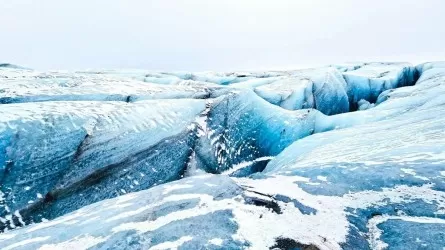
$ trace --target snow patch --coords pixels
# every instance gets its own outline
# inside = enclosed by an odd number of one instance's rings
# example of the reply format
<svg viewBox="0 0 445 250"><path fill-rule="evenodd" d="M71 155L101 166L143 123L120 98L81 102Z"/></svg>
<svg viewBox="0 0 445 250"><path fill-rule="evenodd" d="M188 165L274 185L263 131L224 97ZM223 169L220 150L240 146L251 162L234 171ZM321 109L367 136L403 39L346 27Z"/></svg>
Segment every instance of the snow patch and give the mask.
<svg viewBox="0 0 445 250"><path fill-rule="evenodd" d="M218 238L214 238L210 240L209 239L209 243L213 245L220 246L222 246L223 240L224 239Z"/></svg>
<svg viewBox="0 0 445 250"><path fill-rule="evenodd" d="M79 250L88 249L102 242L104 242L109 238L107 237L93 237L89 235L85 235L83 236L79 236L67 241L56 244L46 244L40 247L39 250L51 250L70 249L74 249Z"/></svg>
<svg viewBox="0 0 445 250"><path fill-rule="evenodd" d="M2 249L4 250L11 250L20 247L24 247L28 244L45 241L52 237L49 236L44 236L46 237L37 237L29 239L24 240L10 245Z"/></svg>
<svg viewBox="0 0 445 250"><path fill-rule="evenodd" d="M190 236L184 236L179 239L175 241L168 242L164 242L162 243L149 248L151 250L160 250L177 249L182 245L187 242L192 240L194 238Z"/></svg>

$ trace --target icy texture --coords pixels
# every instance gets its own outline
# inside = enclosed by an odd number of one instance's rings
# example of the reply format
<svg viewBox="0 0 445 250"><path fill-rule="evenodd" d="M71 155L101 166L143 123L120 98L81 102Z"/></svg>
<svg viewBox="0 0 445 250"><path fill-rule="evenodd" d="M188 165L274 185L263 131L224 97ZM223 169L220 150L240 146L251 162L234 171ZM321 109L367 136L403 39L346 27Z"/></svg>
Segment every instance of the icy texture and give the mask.
<svg viewBox="0 0 445 250"><path fill-rule="evenodd" d="M191 80L185 81L180 79L172 85L166 85L155 83L149 83L119 76L110 75L103 73L70 73L58 72L42 73L31 71L20 71L13 74L9 72L1 77L2 71L0 68L0 103L6 104L11 103L31 102L54 101L117 101L132 102L150 99L197 98L202 99L211 97L221 87L214 85L205 85Z"/></svg>
<svg viewBox="0 0 445 250"><path fill-rule="evenodd" d="M200 125L202 135L197 142L195 150L198 167L212 173L219 173L247 161L254 161L259 158L276 155L294 141L314 133L316 120L321 114L315 110L308 110L288 111L269 104L251 91L244 91L232 93L214 100L205 119ZM256 161L244 175L262 170L268 161Z"/></svg>
<svg viewBox="0 0 445 250"><path fill-rule="evenodd" d="M220 85L229 85L259 78L264 79L266 78L287 75L287 72L234 72L230 73L208 72L194 72L196 73L188 72L152 72L140 70L104 70L100 71L79 71L79 73L105 74L108 75L117 76L134 79L141 81L152 83L167 84L174 84L184 80L189 80Z"/></svg>
<svg viewBox="0 0 445 250"><path fill-rule="evenodd" d="M165 249L293 249L441 249L444 245L445 203L445 78L443 63L428 63L415 67L401 63L355 63L315 69L264 73L157 73L129 71L111 71L67 73L71 79L84 74L87 80L102 76L123 84L152 86L170 88L189 83L198 93L200 88L210 88L203 100L180 99L162 99L163 93L153 95L155 100L131 102L94 100L58 102L32 99L40 95L39 89L44 88L35 71L16 69L3 70L5 86L24 75L28 79L22 89L33 102L0 105L0 147L2 203L5 209L0 221L8 230L0 236L0 249ZM100 83L84 92L107 93L113 89L99 89ZM56 219L24 226L33 220L39 221L41 217ZM179 98L197 98L185 90ZM138 89L132 96L143 96ZM71 86L65 92L70 96Z"/></svg>
<svg viewBox="0 0 445 250"><path fill-rule="evenodd" d="M426 71L430 69L437 68L445 68L445 61L440 61L436 62L430 62L421 64L417 66L416 65L416 70L417 70L419 74L423 74Z"/></svg>
<svg viewBox="0 0 445 250"><path fill-rule="evenodd" d="M386 90L411 85L415 82L417 74L415 68L409 64L403 63L368 63L370 64L365 64L355 70L348 71L343 74L348 85L347 92L351 109L357 109L357 104L361 99L374 103L382 92Z"/></svg>
<svg viewBox="0 0 445 250"><path fill-rule="evenodd" d="M231 87L246 88L253 88L255 92L269 102L286 109L292 110L308 108L314 108L327 115L333 115L347 112L357 110L361 104L362 100L372 103L376 103L378 95L387 90L414 84L418 76L416 68L409 64L405 63L356 63L358 64L333 65L329 67L283 72L276 77L249 80L230 85Z"/></svg>
<svg viewBox="0 0 445 250"><path fill-rule="evenodd" d="M191 178L139 192L94 204L62 217L57 220L38 224L27 228L25 232L5 241L0 242L0 248L4 249L14 242L19 242L29 238L38 238L42 240L22 245L22 249L36 249L40 246L49 247L65 248L71 246L75 248L85 248L94 246L100 249L120 249L124 248L137 249L147 249L171 242L193 249L199 248L199 246L217 247L209 242L215 238L222 239L224 245L228 247L236 247L243 244L231 237L238 229L237 224L231 220L234 216L230 210L231 207L243 205L242 201L235 202L233 198L241 194L243 190L227 177L216 177L204 176L197 178ZM69 233L64 233L64 227L69 224L71 228ZM193 231L201 231L199 236L194 235ZM58 231L62 235L55 235L54 230ZM3 240L7 235L2 235ZM179 239L184 239L179 243Z"/></svg>
<svg viewBox="0 0 445 250"><path fill-rule="evenodd" d="M346 93L347 82L346 84L341 73L334 69L328 69L320 72L305 75L305 74L285 78L266 85L255 88L255 92L269 102L290 110L309 108L316 108L323 113L329 115L347 112L349 111L348 97Z"/></svg>
<svg viewBox="0 0 445 250"><path fill-rule="evenodd" d="M19 210L29 205L23 212L26 218L37 213L46 218L52 218L96 201L147 188L159 183L180 178L186 167L195 136L195 132L188 128L198 114L205 109L206 100L169 100L164 102L148 101L131 104L119 102L45 102L2 105L0 122L0 161L3 166L0 173L2 183L1 190L5 196L5 212Z"/></svg>

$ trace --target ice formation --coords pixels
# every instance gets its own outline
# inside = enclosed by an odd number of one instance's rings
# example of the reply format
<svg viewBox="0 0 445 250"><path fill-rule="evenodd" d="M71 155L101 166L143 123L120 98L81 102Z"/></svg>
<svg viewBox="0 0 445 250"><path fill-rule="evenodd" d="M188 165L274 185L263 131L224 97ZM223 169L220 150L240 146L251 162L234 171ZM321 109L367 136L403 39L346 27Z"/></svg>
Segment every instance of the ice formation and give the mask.
<svg viewBox="0 0 445 250"><path fill-rule="evenodd" d="M445 62L433 62L415 66L405 63L355 63L292 71L218 73L210 72L151 72L140 70L113 71L41 72L7 64L0 66L0 230L0 249L342 249L443 249L445 243Z"/></svg>

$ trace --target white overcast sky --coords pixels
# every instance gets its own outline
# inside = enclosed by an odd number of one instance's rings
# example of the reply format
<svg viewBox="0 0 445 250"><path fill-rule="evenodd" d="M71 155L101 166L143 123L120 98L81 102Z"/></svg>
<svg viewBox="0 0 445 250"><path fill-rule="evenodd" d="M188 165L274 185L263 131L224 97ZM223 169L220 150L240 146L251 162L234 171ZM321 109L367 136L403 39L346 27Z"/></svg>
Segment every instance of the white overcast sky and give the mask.
<svg viewBox="0 0 445 250"><path fill-rule="evenodd" d="M420 62L430 60L445 60L445 0L223 0L102 0L0 0L0 62L8 62L38 69L134 68L141 68L155 70L189 70L193 71L212 70L219 71L253 69L282 69L354 61L368 61L372 60Z"/></svg>

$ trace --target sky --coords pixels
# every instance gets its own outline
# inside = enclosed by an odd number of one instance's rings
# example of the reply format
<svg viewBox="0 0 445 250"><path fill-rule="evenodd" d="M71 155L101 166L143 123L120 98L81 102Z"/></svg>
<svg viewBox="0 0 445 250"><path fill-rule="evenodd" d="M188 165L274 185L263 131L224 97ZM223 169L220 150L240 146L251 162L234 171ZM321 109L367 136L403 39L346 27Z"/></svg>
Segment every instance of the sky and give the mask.
<svg viewBox="0 0 445 250"><path fill-rule="evenodd" d="M445 60L445 1L441 0L223 0L82 0L71 1L50 0L0 0L0 62L7 62L41 70L66 69L136 68L154 70L222 71L245 70L288 69L356 61L405 61L416 63L427 61Z"/></svg>

